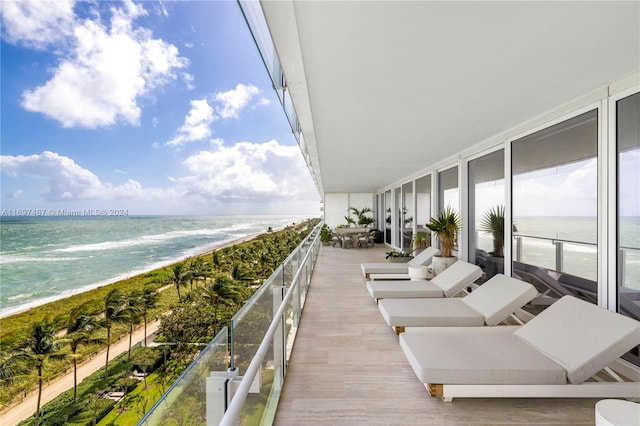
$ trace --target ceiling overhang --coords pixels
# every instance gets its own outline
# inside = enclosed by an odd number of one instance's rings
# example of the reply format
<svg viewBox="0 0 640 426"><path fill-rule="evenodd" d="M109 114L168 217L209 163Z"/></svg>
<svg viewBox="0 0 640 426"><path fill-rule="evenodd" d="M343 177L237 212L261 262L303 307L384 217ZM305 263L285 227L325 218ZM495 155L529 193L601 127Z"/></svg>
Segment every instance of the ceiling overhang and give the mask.
<svg viewBox="0 0 640 426"><path fill-rule="evenodd" d="M523 122L608 84L640 67L640 2L550 2L320 1L262 0L262 6L298 117L308 156L307 160L323 192L372 192L422 170Z"/></svg>

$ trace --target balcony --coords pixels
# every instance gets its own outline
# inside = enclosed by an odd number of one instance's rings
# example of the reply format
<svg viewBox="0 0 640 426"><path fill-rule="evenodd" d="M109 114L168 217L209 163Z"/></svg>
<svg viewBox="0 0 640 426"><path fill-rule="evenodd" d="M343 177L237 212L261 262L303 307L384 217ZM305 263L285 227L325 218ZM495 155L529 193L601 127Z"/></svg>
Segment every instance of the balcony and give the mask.
<svg viewBox="0 0 640 426"><path fill-rule="evenodd" d="M301 282L300 290L282 304L284 322L274 322L271 327L276 331L257 348L259 339L243 345L241 329L233 326L237 335L228 347L227 328L223 330L173 387L140 423L145 425L166 424L185 419L204 425L218 424L225 410L225 401L230 402L222 424L274 424L278 425L345 424L532 424L593 424L596 399L461 399L448 403L430 396L414 374L399 345L395 332L387 326L365 288L365 281L360 271L360 263L383 260L388 246L377 245L367 249L323 246L311 252L316 261L309 281L310 266L303 257L292 255L288 262L303 266L301 275L290 269L278 281ZM279 311L274 294L283 292L262 291L275 311ZM250 347L257 356L253 358L239 355ZM303 315L298 309L302 298L304 307ZM241 325L246 313L236 319ZM257 305L258 298L245 306ZM231 371L225 372L232 358ZM239 382L243 374L248 379ZM230 399L233 394L242 398ZM295 346L291 347L294 334Z"/></svg>
<svg viewBox="0 0 640 426"><path fill-rule="evenodd" d="M359 265L363 262L381 261L387 246L378 245L371 249L344 249L321 246L311 285L274 423L278 425L343 424L438 424L594 424L594 399L455 399L453 403L444 403L439 399L430 397L421 383L417 380L398 343L398 338L391 328L386 325L375 304L366 291Z"/></svg>

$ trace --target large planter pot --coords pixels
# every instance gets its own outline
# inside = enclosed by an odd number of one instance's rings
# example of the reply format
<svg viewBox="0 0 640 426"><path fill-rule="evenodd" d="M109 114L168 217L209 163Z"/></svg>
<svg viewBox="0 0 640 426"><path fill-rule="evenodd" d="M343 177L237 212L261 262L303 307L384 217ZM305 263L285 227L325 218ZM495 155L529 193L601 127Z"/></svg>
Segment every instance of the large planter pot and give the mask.
<svg viewBox="0 0 640 426"><path fill-rule="evenodd" d="M435 277L442 272L458 260L455 256L449 257L435 256L432 259L432 264L434 275Z"/></svg>
<svg viewBox="0 0 640 426"><path fill-rule="evenodd" d="M418 266L414 266L408 265L408 273L410 280L415 281L420 281L429 279L430 272L427 266L420 265Z"/></svg>

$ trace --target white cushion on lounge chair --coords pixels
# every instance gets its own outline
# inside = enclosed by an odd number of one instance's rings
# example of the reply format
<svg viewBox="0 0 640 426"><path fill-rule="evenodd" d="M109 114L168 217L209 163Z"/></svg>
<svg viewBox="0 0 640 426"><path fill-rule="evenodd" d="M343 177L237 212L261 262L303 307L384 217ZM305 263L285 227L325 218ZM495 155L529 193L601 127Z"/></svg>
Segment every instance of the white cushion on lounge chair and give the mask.
<svg viewBox="0 0 640 426"><path fill-rule="evenodd" d="M622 315L615 314L597 306L570 296L564 296L514 333L520 339L566 369L569 382L580 383L592 376L640 342L640 322Z"/></svg>
<svg viewBox="0 0 640 426"><path fill-rule="evenodd" d="M395 298L440 298L444 297L444 293L441 288L429 281L424 280L418 281L409 281L405 280L401 281L396 280L392 281L381 281L367 281L367 290L373 299Z"/></svg>
<svg viewBox="0 0 640 426"><path fill-rule="evenodd" d="M432 298L451 297L458 293L482 276L482 270L477 266L464 261L459 260L433 279L429 281L388 281L380 280L367 282L367 289L370 295L376 300L386 298Z"/></svg>
<svg viewBox="0 0 640 426"><path fill-rule="evenodd" d="M451 297L455 295L482 276L482 270L479 266L463 261L458 260L454 264L450 266L431 280L431 282L442 288L445 297Z"/></svg>
<svg viewBox="0 0 640 426"><path fill-rule="evenodd" d="M393 327L436 327L459 326L481 326L485 324L483 316L462 302L462 298L430 298L394 299L385 298L379 302L379 309L387 324Z"/></svg>
<svg viewBox="0 0 640 426"><path fill-rule="evenodd" d="M607 366L615 359L640 343L640 322L570 296L565 296L523 326L422 328L407 329L399 338L401 346L414 371L423 383L478 385L523 384L527 385L581 383Z"/></svg>
<svg viewBox="0 0 640 426"><path fill-rule="evenodd" d="M399 336L400 345L417 377L423 383L468 384L566 384L565 369L534 350L515 336L514 332L519 326L502 326L474 328L459 327L439 328L410 328Z"/></svg>
<svg viewBox="0 0 640 426"><path fill-rule="evenodd" d="M532 285L501 274L497 274L470 294L460 298L448 298L382 299L379 303L379 309L388 324L393 327L448 326L474 326L495 325L503 321L518 309L534 298L538 293ZM473 296L472 301L466 300Z"/></svg>
<svg viewBox="0 0 640 426"><path fill-rule="evenodd" d="M531 284L500 274L496 274L495 276L468 295L460 300L466 304L484 317L485 325L496 325L537 296L538 292Z"/></svg>
<svg viewBox="0 0 640 426"><path fill-rule="evenodd" d="M388 263L384 262L372 263L362 263L361 268L364 276L366 277L370 274L408 274L408 265L415 266L425 266L430 264L433 256L439 254L438 250L432 247L428 247L408 262L406 263Z"/></svg>

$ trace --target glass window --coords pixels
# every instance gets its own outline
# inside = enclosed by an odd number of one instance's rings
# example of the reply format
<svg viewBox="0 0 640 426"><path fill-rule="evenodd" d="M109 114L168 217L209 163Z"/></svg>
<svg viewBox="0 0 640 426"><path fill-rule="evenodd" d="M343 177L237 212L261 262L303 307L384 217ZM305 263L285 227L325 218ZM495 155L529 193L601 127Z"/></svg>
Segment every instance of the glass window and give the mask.
<svg viewBox="0 0 640 426"><path fill-rule="evenodd" d="M428 247L431 246L431 232L426 228L425 224L428 223L431 217L431 175L427 175L416 180L416 224L417 234L424 234L424 238L421 238L420 248Z"/></svg>
<svg viewBox="0 0 640 426"><path fill-rule="evenodd" d="M481 266L487 280L498 273L504 273L504 216L505 208L504 193L505 189L504 172L504 149L497 151L476 159L469 161L468 166L469 194L469 221L468 225L469 243L468 258L470 262Z"/></svg>
<svg viewBox="0 0 640 426"><path fill-rule="evenodd" d="M395 195L395 202L396 208L395 221L396 231L394 239L394 246L401 247L401 238L403 227L403 223L402 219L404 216L402 210L402 194L401 187L397 187L394 191Z"/></svg>
<svg viewBox="0 0 640 426"><path fill-rule="evenodd" d="M617 101L617 121L616 125L617 143L618 178L618 297L617 303L618 312L636 319L640 321L640 117L640 92Z"/></svg>
<svg viewBox="0 0 640 426"><path fill-rule="evenodd" d="M384 202L385 220L384 225L385 243L391 244L391 222L392 224L391 215L392 209L391 202L391 191L387 190L384 194Z"/></svg>
<svg viewBox="0 0 640 426"><path fill-rule="evenodd" d="M459 200L458 196L459 192L458 185L458 168L457 166L438 173L439 197L439 212L444 211L447 206L450 206L455 211L459 212Z"/></svg>
<svg viewBox="0 0 640 426"><path fill-rule="evenodd" d="M411 250L411 241L413 234L414 210L413 189L413 182L403 184L402 189L402 207L401 221L402 225L401 234L401 246L403 250Z"/></svg>
<svg viewBox="0 0 640 426"><path fill-rule="evenodd" d="M517 140L512 143L512 203L514 235L513 242L513 274L534 284L542 294L556 298L566 294L571 294L593 303L597 302L597 198L598 191L597 152L598 128L596 109Z"/></svg>

